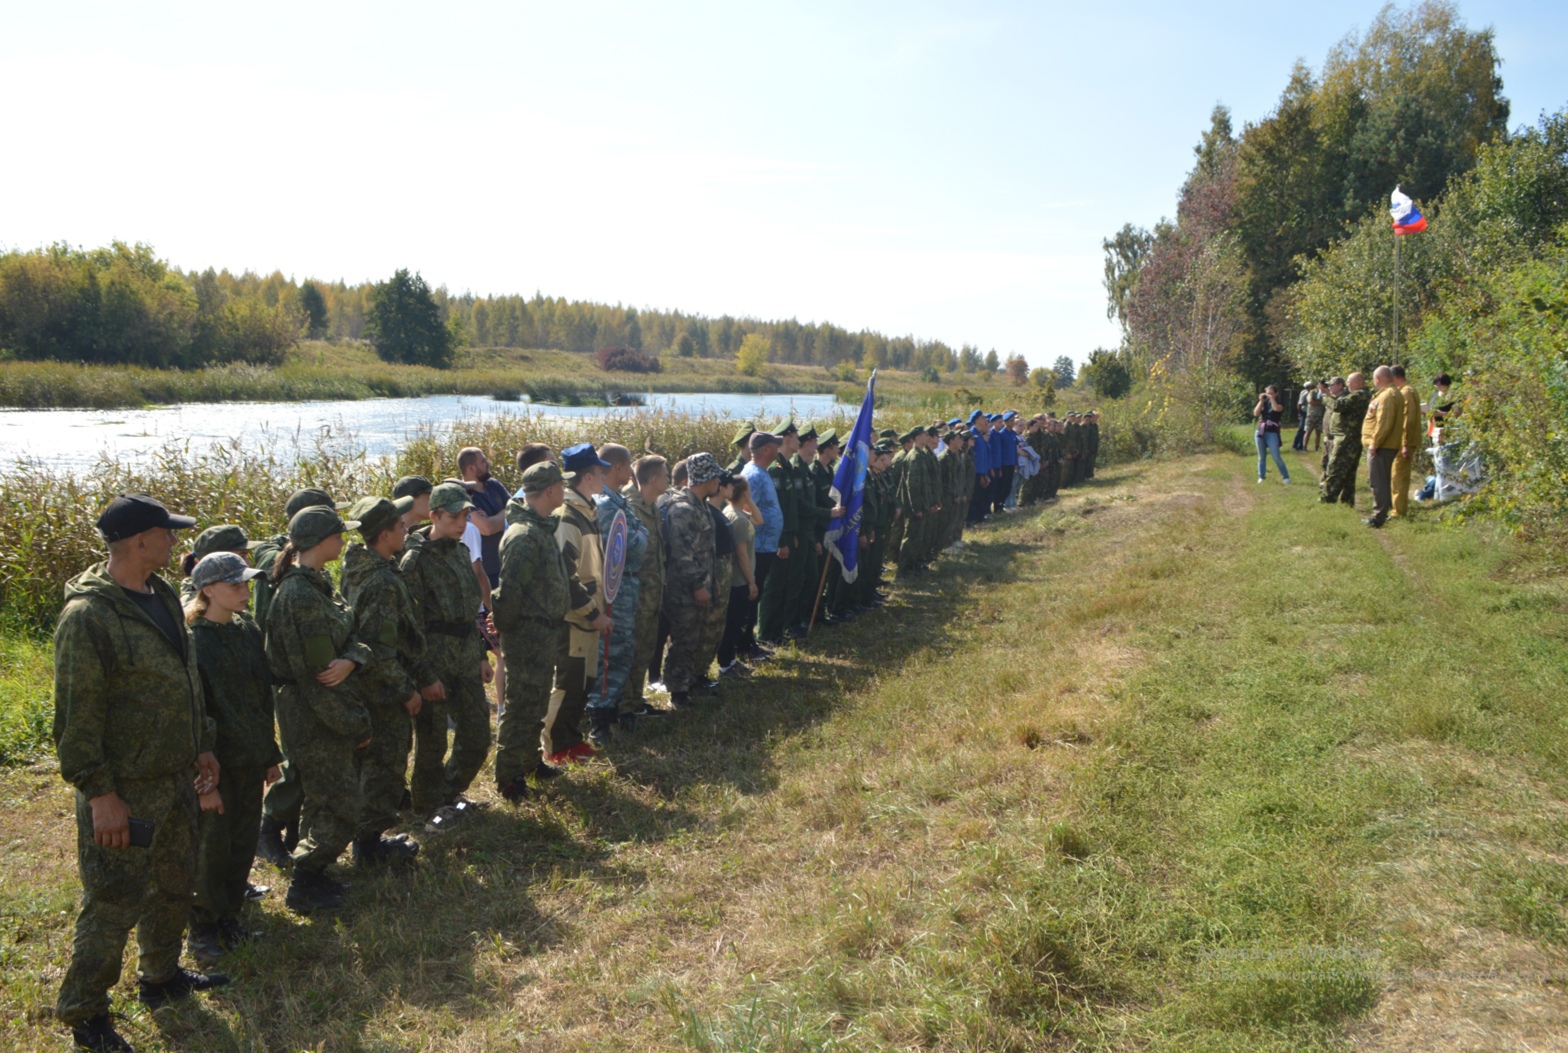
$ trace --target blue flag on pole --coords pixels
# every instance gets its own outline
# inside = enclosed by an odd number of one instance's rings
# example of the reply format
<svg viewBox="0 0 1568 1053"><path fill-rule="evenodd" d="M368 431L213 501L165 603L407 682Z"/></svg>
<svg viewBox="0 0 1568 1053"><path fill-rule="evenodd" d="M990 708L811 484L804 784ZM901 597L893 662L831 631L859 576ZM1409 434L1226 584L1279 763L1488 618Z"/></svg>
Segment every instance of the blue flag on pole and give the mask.
<svg viewBox="0 0 1568 1053"><path fill-rule="evenodd" d="M859 534L872 445L875 371L872 371L862 405L844 447L844 452L836 467L832 489L835 504L845 508L845 516L831 520L825 532L824 540L833 556L840 563L844 582L853 583L858 575Z"/></svg>

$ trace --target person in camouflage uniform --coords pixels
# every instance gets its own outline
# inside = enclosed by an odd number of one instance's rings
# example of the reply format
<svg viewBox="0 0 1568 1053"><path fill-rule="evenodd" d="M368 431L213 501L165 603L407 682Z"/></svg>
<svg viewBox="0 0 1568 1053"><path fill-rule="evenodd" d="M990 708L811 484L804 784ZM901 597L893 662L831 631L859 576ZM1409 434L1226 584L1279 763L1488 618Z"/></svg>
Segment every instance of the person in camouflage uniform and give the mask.
<svg viewBox="0 0 1568 1053"><path fill-rule="evenodd" d="M669 647L664 663L664 679L675 709L690 704L690 692L703 671L699 668L708 608L712 605L715 586L713 578L715 542L714 523L706 500L718 491L721 469L711 454L697 453L686 459L687 485L675 493L667 506L666 535L668 555L663 613L669 625Z"/></svg>
<svg viewBox="0 0 1568 1053"><path fill-rule="evenodd" d="M704 614L703 639L698 652L697 662L699 683L708 681L707 672L718 652L727 618L731 590L730 583L735 571L735 552L734 535L724 511L734 491L732 474L725 470L720 473L718 489L706 500L714 527L713 582L711 601Z"/></svg>
<svg viewBox="0 0 1568 1053"><path fill-rule="evenodd" d="M298 843L303 794L297 772L287 758L285 749L285 759L280 766L281 778L269 788L264 799L262 820L258 842L258 856L279 868L289 866L292 851ZM288 544L287 532L258 542L252 554L254 566L264 573L254 581L252 604L255 620L265 636L274 586L271 573L279 555ZM284 506L285 522L292 521L294 516L307 507L337 508L333 496L320 488L307 488L295 492Z"/></svg>
<svg viewBox="0 0 1568 1053"><path fill-rule="evenodd" d="M456 824L474 805L463 796L487 758L490 745L490 707L484 687L491 674L485 644L476 622L482 600L469 550L461 541L471 505L467 490L459 483L445 482L433 489L430 500L432 520L428 538L402 555L401 571L424 635L425 651L412 670L412 680L421 687L422 704L414 724L415 740L411 792L413 811L427 817L426 830L438 833ZM448 724L454 726L448 756Z"/></svg>
<svg viewBox="0 0 1568 1053"><path fill-rule="evenodd" d="M193 567L188 581L193 589L185 610L202 684L206 712L216 726L214 753L223 771L218 791L224 808L200 813L196 890L188 942L193 956L204 962L215 960L234 947L255 937L240 923L258 838L264 787L280 777L281 752L275 741L272 679L260 628L249 615L250 581L262 574L230 547L207 555Z"/></svg>
<svg viewBox="0 0 1568 1053"><path fill-rule="evenodd" d="M1084 430L1084 443L1082 472L1085 479L1090 479L1094 477L1100 445L1100 435L1099 416L1097 411L1092 411L1085 416L1083 424Z"/></svg>
<svg viewBox="0 0 1568 1053"><path fill-rule="evenodd" d="M229 552L248 560L252 552L263 543L250 542L242 527L232 524L222 524L209 527L201 532L193 542L192 549L181 561L181 572L184 577L178 589L182 605L188 605L194 598L196 590L191 578L195 565L205 556L219 552Z"/></svg>
<svg viewBox="0 0 1568 1053"><path fill-rule="evenodd" d="M343 905L344 887L326 877L326 869L354 839L363 806L354 758L355 750L369 746L372 724L352 674L371 659L371 651L354 637L354 613L336 590L324 567L343 551L342 531L358 526L352 521L344 522L331 507L317 506L303 509L290 520L288 541L273 571L273 589L266 636L267 659L276 685L275 706L283 751L296 768L304 796L300 839L293 853L293 874L285 904L300 913Z"/></svg>
<svg viewBox="0 0 1568 1053"><path fill-rule="evenodd" d="M361 866L412 860L419 846L404 836L389 840L381 835L399 822L399 807L405 790L413 720L424 706L419 684L415 683L412 672L427 650L423 628L398 564L407 530L402 517L412 511L413 498L364 497L350 509L350 518L359 522L363 543L350 544L343 556L342 592L355 614L354 633L372 655L356 674L357 687L372 722L371 745L355 754L364 806L353 846L354 861Z"/></svg>
<svg viewBox="0 0 1568 1053"><path fill-rule="evenodd" d="M1342 503L1353 506L1357 471L1362 453L1361 431L1372 398L1362 373L1354 373L1349 376L1344 394L1326 396L1325 403L1329 450L1326 454L1320 486L1320 501L1324 503Z"/></svg>
<svg viewBox="0 0 1568 1053"><path fill-rule="evenodd" d="M661 519L655 502L668 489L669 475L667 461L659 455L649 454L637 460L633 466L634 478L620 491L648 537L638 578L638 602L636 611L635 644L631 673L626 688L626 696L633 716L657 716L665 712L648 704L645 695L646 679L657 643L663 596L666 558Z"/></svg>
<svg viewBox="0 0 1568 1053"><path fill-rule="evenodd" d="M913 449L914 432L912 430L901 435L892 436L890 440L899 444L892 456L889 467L887 484L894 510L894 521L890 533L886 559L895 565L901 557L903 545L908 533L910 516L903 503L904 490L903 483L909 457Z"/></svg>
<svg viewBox="0 0 1568 1053"><path fill-rule="evenodd" d="M941 494L939 468L931 448L934 444L931 429L917 429L911 435L915 447L907 457L901 503L911 516L898 566L900 575L922 572L932 555L929 544L936 535L936 513L940 512Z"/></svg>
<svg viewBox="0 0 1568 1053"><path fill-rule="evenodd" d="M168 564L176 529L189 529L195 520L173 515L146 495L125 495L110 503L96 523L109 548L109 558L70 580L55 634L53 737L62 777L74 787L78 866L83 892L70 959L55 1010L83 1049L129 1049L110 1022L108 992L119 980L125 944L132 927L138 931L140 999L153 1006L224 981L187 972L178 965L193 889L198 806L196 780L208 791L216 787L220 768L212 751L216 728L205 714L197 658L186 631L175 589L156 573ZM131 818L152 824L150 844L137 848Z"/></svg>
<svg viewBox="0 0 1568 1053"><path fill-rule="evenodd" d="M608 746L612 724L631 731L636 720L627 690L637 648L637 612L640 605L640 573L648 548L648 533L621 490L633 481L632 455L626 447L616 444L606 444L598 450L599 459L610 465L602 492L594 498L597 524L600 536L608 541L616 514L622 515L626 523L625 556L619 588L608 612L614 624L608 643L607 665L590 693L588 703L592 739L596 747Z"/></svg>
<svg viewBox="0 0 1568 1053"><path fill-rule="evenodd" d="M532 465L522 475L521 498L514 496L507 509L509 526L502 539L499 581L492 595L492 619L502 641L502 652L507 665L505 705L498 724L495 769L497 787L505 799L516 804L529 796L528 778L554 774L541 760L541 740L557 667L566 658L568 626L564 620L570 605L570 578L555 536L559 521L554 514L564 501L565 480L557 464L545 462Z"/></svg>
<svg viewBox="0 0 1568 1053"><path fill-rule="evenodd" d="M559 522L555 535L571 580L571 604L566 619L570 627L567 656L557 667L555 686L544 731L546 759L557 766L590 758L595 748L583 738L580 725L595 681L599 678L603 643L613 629L613 620L606 609L603 587L603 549L592 499L602 488L606 465L590 443L581 443L562 450L562 470L568 484L565 503L554 513Z"/></svg>
<svg viewBox="0 0 1568 1053"><path fill-rule="evenodd" d="M784 418L773 425L769 432L781 440L777 455L766 471L774 487L783 519L776 560L763 583L759 601L757 635L762 646L775 646L780 644L791 625L789 604L791 585L794 575L793 565L800 556L808 531L802 528L802 508L804 493L789 461L799 448L799 433L792 419Z"/></svg>

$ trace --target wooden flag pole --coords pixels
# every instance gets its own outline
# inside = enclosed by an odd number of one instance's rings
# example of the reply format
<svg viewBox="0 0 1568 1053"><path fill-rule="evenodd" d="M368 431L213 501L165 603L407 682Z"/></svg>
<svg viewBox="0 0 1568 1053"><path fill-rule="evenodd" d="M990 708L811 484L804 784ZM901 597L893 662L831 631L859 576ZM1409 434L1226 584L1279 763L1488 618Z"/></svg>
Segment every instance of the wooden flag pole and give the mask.
<svg viewBox="0 0 1568 1053"><path fill-rule="evenodd" d="M811 617L808 623L807 632L808 636L814 626L819 610L828 573L831 568L833 558L825 545L823 554L825 563L816 596Z"/></svg>

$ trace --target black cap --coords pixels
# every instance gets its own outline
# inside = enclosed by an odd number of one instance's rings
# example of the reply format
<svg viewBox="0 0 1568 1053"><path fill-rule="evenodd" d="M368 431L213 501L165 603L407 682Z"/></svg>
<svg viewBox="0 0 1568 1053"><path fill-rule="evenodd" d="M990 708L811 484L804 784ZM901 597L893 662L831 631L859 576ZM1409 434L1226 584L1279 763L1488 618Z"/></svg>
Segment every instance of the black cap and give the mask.
<svg viewBox="0 0 1568 1053"><path fill-rule="evenodd" d="M196 526L195 518L170 513L161 502L144 494L123 494L112 500L99 517L96 526L107 542L119 541L156 528L175 529L187 529Z"/></svg>

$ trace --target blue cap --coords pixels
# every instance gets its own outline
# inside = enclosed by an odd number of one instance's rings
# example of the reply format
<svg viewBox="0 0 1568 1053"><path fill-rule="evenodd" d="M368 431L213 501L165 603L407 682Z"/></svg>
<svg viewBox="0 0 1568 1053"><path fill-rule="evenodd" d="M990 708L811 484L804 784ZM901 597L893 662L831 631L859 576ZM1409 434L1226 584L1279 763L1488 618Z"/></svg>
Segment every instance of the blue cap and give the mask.
<svg viewBox="0 0 1568 1053"><path fill-rule="evenodd" d="M1015 411L1008 411L1002 415L1002 420L1007 421L1014 419L1017 415Z"/></svg>
<svg viewBox="0 0 1568 1053"><path fill-rule="evenodd" d="M991 422L996 422L1001 419L1001 415L993 413L987 415L987 419Z"/></svg>
<svg viewBox="0 0 1568 1053"><path fill-rule="evenodd" d="M955 417L951 419L946 422L949 427L957 426L962 422L962 418Z"/></svg>
<svg viewBox="0 0 1568 1053"><path fill-rule="evenodd" d="M612 467L609 463L600 459L592 443L583 442L567 448L561 451L561 463L563 474L566 478L573 479L578 472L597 467Z"/></svg>
<svg viewBox="0 0 1568 1053"><path fill-rule="evenodd" d="M976 409L971 414L968 419L968 423L973 424L981 417L985 415L982 410Z"/></svg>

